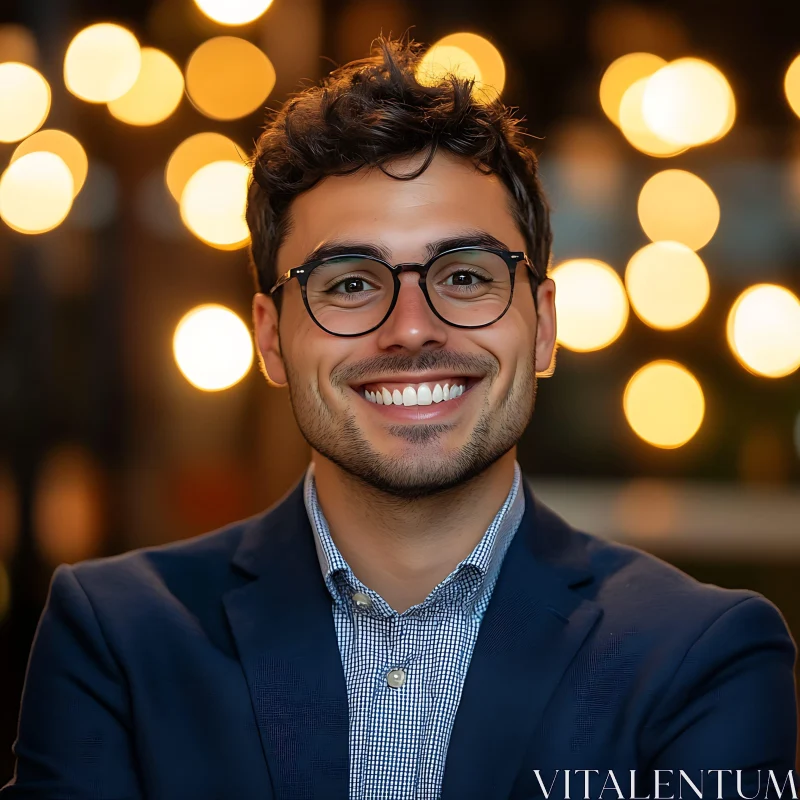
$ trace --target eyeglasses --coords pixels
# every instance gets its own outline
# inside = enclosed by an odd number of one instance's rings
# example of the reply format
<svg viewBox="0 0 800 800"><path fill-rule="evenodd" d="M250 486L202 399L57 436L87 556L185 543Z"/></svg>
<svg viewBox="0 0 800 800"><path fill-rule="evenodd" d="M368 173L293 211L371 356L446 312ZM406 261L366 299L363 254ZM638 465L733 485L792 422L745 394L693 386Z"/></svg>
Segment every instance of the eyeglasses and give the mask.
<svg viewBox="0 0 800 800"><path fill-rule="evenodd" d="M347 254L310 261L283 274L270 290L270 295L294 277L298 279L306 308L313 321L326 332L339 336L360 336L374 331L386 321L395 307L401 286L400 273L412 271L418 273L420 289L433 313L444 322L457 328L482 328L497 322L511 306L517 265L522 262L530 269L534 300L540 279L525 253L492 248L460 247L439 253L425 263L404 263L392 265L385 261L361 254Z"/></svg>

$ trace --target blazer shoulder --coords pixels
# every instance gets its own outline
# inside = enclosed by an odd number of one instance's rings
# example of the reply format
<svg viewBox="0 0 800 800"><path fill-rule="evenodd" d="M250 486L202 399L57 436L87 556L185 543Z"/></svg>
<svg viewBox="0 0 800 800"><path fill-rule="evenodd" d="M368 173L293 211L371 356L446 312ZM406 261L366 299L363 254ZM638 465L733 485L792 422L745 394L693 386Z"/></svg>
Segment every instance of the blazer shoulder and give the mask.
<svg viewBox="0 0 800 800"><path fill-rule="evenodd" d="M51 583L58 581L60 571L70 571L86 595L102 626L109 631L127 627L133 630L145 629L172 621L191 619L204 620L218 618L221 598L226 591L239 585L246 579L233 566L234 556L249 532L260 534L268 510L191 538L164 544L137 548L117 555L88 559L75 564L58 566Z"/></svg>
<svg viewBox="0 0 800 800"><path fill-rule="evenodd" d="M560 527L569 549L580 553L594 580L579 590L588 598L600 603L608 615L619 620L648 620L649 625L677 625L685 632L687 628L705 629L724 613L745 601L757 599L760 605L770 606L775 615L782 616L776 606L759 592L749 589L732 589L700 581L662 558L633 545L611 540L574 527L550 509L540 505L540 513L549 519L550 525Z"/></svg>
<svg viewBox="0 0 800 800"><path fill-rule="evenodd" d="M84 586L94 586L101 582L111 580L121 580L128 577L146 582L156 576L166 579L174 575L187 575L191 572L196 579L198 572L212 572L221 565L227 567L247 527L256 523L264 514L230 523L220 528L189 538L157 545L140 547L119 554L88 559L78 562L70 567Z"/></svg>

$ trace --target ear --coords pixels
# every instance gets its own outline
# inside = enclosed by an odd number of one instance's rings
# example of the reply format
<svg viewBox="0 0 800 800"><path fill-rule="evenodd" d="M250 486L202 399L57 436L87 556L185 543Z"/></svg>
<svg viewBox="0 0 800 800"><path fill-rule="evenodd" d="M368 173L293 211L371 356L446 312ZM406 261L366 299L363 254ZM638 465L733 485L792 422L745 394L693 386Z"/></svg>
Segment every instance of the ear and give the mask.
<svg viewBox="0 0 800 800"><path fill-rule="evenodd" d="M550 278L546 278L537 288L537 300L538 306L536 348L536 364L545 366L537 370L537 377L549 377L553 374L555 366L557 343L557 326L555 304L555 282Z"/></svg>
<svg viewBox="0 0 800 800"><path fill-rule="evenodd" d="M253 299L253 318L255 339L259 353L259 359L262 372L271 386L281 387L287 384L286 372L281 353L278 328L279 318L277 309L273 300L270 296L262 293L256 293Z"/></svg>

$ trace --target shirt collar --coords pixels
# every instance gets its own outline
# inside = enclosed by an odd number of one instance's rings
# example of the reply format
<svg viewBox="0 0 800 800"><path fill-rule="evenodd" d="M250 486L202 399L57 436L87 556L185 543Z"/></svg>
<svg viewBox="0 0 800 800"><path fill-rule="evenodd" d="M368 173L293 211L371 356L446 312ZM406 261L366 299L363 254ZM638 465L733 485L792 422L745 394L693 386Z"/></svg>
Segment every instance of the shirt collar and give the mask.
<svg viewBox="0 0 800 800"><path fill-rule="evenodd" d="M402 613L409 615L437 606L462 607L471 611L484 610L495 584L506 552L523 516L525 502L521 484L522 475L519 463L515 461L513 483L505 501L481 539L470 554L430 593L426 600ZM391 616L397 614L378 594L364 585L354 574L332 539L327 522L317 498L313 461L306 470L304 485L304 501L314 536L315 547L325 583L334 601L348 607L352 605L352 595L357 592L364 593L372 600L371 613L381 616Z"/></svg>

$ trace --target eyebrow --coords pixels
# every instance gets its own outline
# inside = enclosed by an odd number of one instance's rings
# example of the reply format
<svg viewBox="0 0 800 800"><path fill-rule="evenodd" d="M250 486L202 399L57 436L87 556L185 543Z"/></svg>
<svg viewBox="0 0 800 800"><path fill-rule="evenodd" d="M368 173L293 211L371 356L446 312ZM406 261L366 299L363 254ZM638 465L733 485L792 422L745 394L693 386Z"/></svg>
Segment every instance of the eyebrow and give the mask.
<svg viewBox="0 0 800 800"><path fill-rule="evenodd" d="M391 251L384 246L367 242L335 238L316 247L306 255L303 263L306 264L313 261L351 254L357 254L393 263ZM468 229L457 234L427 243L425 247L427 260L445 251L461 247L486 247L507 250L507 245L489 233L479 229Z"/></svg>

